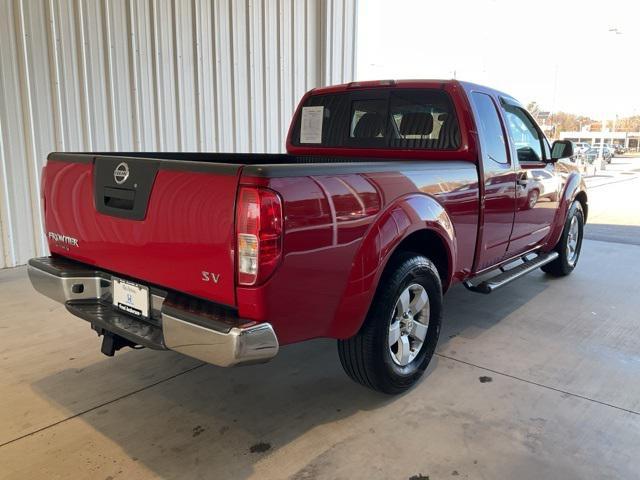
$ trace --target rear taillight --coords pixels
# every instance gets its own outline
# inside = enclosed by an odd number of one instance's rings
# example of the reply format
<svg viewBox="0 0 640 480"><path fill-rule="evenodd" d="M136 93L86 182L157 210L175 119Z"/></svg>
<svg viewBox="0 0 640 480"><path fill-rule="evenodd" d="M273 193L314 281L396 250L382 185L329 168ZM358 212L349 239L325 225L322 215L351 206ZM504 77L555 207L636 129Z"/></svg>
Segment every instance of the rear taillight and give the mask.
<svg viewBox="0 0 640 480"><path fill-rule="evenodd" d="M241 187L238 194L236 221L238 284L243 285L255 285L263 282L271 275L279 263L282 252L282 207L280 198L275 192L261 187Z"/></svg>

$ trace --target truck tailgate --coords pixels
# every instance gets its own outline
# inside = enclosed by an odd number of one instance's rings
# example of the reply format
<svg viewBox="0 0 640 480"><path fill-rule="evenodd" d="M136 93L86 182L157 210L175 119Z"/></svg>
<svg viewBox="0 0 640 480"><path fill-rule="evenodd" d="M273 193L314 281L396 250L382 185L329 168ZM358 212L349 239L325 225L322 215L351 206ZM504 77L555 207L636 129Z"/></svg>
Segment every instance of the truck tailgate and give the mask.
<svg viewBox="0 0 640 480"><path fill-rule="evenodd" d="M179 291L231 306L235 305L234 276L234 209L241 165L149 158L137 158L117 155L65 154L52 154L44 170L42 188L47 236L51 252L136 280Z"/></svg>

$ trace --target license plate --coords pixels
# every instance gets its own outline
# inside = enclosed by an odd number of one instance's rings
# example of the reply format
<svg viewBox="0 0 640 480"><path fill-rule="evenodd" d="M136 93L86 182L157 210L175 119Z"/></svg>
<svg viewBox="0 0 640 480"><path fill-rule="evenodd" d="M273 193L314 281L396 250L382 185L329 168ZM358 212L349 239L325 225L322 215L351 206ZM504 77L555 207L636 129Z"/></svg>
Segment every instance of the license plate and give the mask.
<svg viewBox="0 0 640 480"><path fill-rule="evenodd" d="M149 291L148 287L131 282L123 279L113 278L113 305L117 308L129 314L139 317L149 318Z"/></svg>

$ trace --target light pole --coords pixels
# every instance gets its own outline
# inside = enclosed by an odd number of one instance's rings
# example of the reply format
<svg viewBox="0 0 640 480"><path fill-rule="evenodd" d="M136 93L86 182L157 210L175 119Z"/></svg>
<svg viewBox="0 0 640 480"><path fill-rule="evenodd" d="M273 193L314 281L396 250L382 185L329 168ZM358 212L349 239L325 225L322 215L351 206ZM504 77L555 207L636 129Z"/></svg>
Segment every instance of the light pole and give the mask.
<svg viewBox="0 0 640 480"><path fill-rule="evenodd" d="M604 142L605 138L604 136L606 123L606 119L603 119L601 125L601 140L600 144L599 153L600 169L602 170L606 170L606 163L604 157Z"/></svg>
<svg viewBox="0 0 640 480"><path fill-rule="evenodd" d="M606 119L603 119L602 121L601 134L602 132L599 153L599 157L601 168L602 170L606 170L606 163L604 157L604 147L605 139L604 135L606 126ZM623 35L622 31L615 27L608 28L608 32L617 35ZM615 120L614 122L614 131L615 129Z"/></svg>

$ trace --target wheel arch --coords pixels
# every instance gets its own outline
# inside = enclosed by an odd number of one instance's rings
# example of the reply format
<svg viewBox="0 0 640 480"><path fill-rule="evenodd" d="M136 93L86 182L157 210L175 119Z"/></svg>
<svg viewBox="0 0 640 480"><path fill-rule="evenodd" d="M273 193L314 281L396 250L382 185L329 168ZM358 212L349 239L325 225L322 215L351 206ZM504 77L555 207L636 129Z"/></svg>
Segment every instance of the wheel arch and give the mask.
<svg viewBox="0 0 640 480"><path fill-rule="evenodd" d="M558 209L554 218L554 223L546 245L543 251L550 251L555 247L561 236L571 204L575 201L579 201L583 210L585 223L586 223L588 214L588 199L586 191L586 185L584 179L581 174L577 172L573 172L568 178L561 195Z"/></svg>
<svg viewBox="0 0 640 480"><path fill-rule="evenodd" d="M448 288L452 281L457 258L457 251L453 223L443 206L432 196L425 194L412 194L396 201L386 209L369 230L355 256L345 291L342 297L328 331L328 337L343 339L348 338L357 333L365 319L374 296L395 254L410 251L424 255L434 262L439 273L444 292Z"/></svg>
<svg viewBox="0 0 640 480"><path fill-rule="evenodd" d="M447 244L439 234L434 230L426 228L415 231L404 238L397 246L392 253L386 265L381 278L384 278L394 257L399 253L408 252L420 254L430 259L436 266L443 288L444 292L451 282L450 273L454 267L450 263L451 259L448 253Z"/></svg>
<svg viewBox="0 0 640 480"><path fill-rule="evenodd" d="M585 224L586 224L588 215L588 198L586 192L587 191L581 190L577 192L575 196L575 200L579 201L581 205L583 211Z"/></svg>

